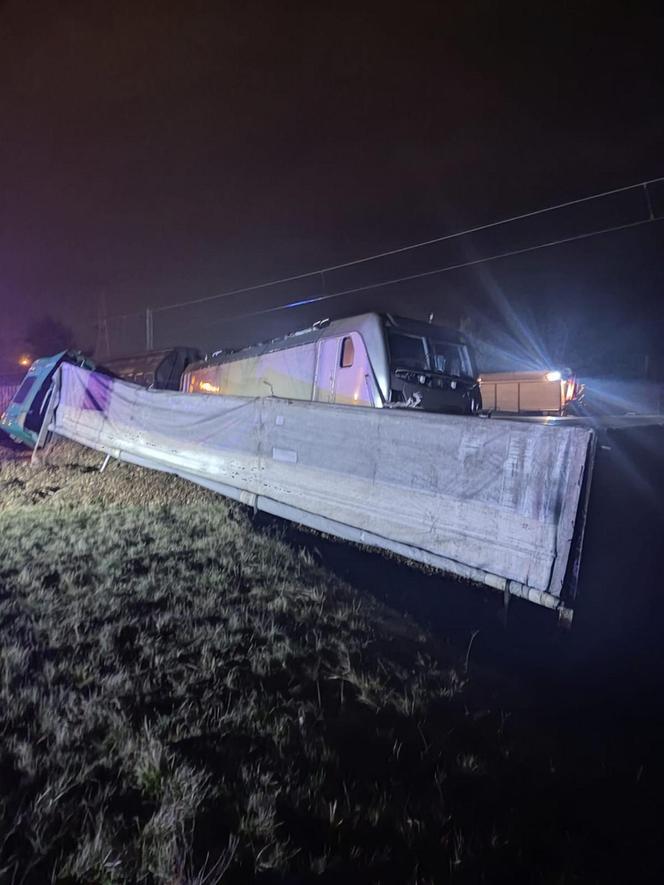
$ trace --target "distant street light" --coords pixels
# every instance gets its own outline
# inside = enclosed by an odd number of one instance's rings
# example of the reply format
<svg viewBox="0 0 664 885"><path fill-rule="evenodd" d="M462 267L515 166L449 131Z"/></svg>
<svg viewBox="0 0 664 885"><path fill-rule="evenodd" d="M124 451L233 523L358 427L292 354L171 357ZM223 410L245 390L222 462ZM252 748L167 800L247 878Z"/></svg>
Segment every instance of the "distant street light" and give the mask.
<svg viewBox="0 0 664 885"><path fill-rule="evenodd" d="M32 361L30 356L24 354L19 357L18 364L21 366L26 367L30 366Z"/></svg>

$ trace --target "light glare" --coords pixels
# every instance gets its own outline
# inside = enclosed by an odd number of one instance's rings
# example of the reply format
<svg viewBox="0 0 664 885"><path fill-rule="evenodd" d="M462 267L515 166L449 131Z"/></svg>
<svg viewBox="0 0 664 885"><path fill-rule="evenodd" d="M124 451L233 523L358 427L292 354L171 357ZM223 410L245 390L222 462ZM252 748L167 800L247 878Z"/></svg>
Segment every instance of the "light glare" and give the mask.
<svg viewBox="0 0 664 885"><path fill-rule="evenodd" d="M214 385L208 381L203 381L199 383L199 390L204 392L213 393L220 393L220 386Z"/></svg>

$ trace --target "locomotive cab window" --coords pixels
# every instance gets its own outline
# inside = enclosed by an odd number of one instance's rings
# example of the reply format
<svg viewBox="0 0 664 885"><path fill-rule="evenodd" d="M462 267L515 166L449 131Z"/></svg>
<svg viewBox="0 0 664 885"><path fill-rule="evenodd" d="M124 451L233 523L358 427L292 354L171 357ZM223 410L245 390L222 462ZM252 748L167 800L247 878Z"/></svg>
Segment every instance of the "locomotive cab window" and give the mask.
<svg viewBox="0 0 664 885"><path fill-rule="evenodd" d="M424 339L418 336L405 334L389 330L389 342L391 357L394 368L421 370L429 370L429 362Z"/></svg>
<svg viewBox="0 0 664 885"><path fill-rule="evenodd" d="M342 342L340 366L342 368L347 368L352 367L354 359L354 346L352 338L349 336L344 338Z"/></svg>
<svg viewBox="0 0 664 885"><path fill-rule="evenodd" d="M459 377L472 377L473 373L467 347L460 344L430 339L429 346L434 370L449 375Z"/></svg>
<svg viewBox="0 0 664 885"><path fill-rule="evenodd" d="M26 377L20 386L13 398L13 403L18 405L23 403L32 387L36 376L32 375L33 376Z"/></svg>

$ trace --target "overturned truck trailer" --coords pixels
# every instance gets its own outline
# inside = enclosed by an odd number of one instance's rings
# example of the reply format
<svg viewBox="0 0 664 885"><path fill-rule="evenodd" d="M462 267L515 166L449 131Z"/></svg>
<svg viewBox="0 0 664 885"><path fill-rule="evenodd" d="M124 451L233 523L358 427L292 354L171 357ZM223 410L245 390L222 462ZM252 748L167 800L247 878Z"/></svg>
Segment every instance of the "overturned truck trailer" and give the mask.
<svg viewBox="0 0 664 885"><path fill-rule="evenodd" d="M46 425L55 433L125 461L176 474L259 509L339 537L387 550L452 574L556 610L568 621L572 614L584 526L586 494L594 449L594 432L582 427L553 428L531 424L402 410L379 410L270 398L246 398L151 391L65 363L55 377Z"/></svg>

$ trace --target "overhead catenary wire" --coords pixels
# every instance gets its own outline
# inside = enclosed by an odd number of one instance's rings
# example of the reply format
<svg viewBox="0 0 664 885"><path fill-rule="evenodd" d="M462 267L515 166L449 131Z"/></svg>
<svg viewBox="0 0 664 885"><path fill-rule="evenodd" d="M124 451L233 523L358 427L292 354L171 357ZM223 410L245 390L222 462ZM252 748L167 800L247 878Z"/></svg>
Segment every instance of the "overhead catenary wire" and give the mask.
<svg viewBox="0 0 664 885"><path fill-rule="evenodd" d="M643 220L528 247L409 276L356 287L346 290L320 296L317 300L322 300L400 282L436 274L528 252L637 226L647 222L660 220L653 212L648 186L664 182L663 176L556 204L480 225L337 264L225 291L211 295L151 308L154 313L200 304L318 276L324 281L325 274L359 265L481 232L593 201L639 189L643 190L649 217ZM231 320L297 306L301 302L295 302L227 318ZM145 315L145 310L113 315L113 320ZM314 302L304 300L305 304Z"/></svg>
<svg viewBox="0 0 664 885"><path fill-rule="evenodd" d="M347 295L380 288L465 268L506 258L587 239L602 235L640 227L663 219L659 217L653 217L599 230L550 241L543 243L491 255L460 263L454 264L400 277L392 278L320 295L280 305L225 317L218 321L225 323L322 302Z"/></svg>

